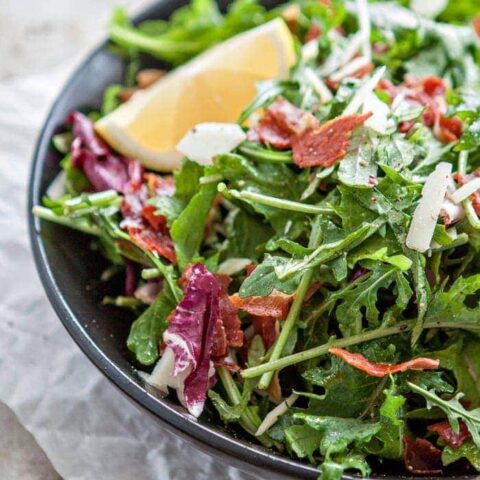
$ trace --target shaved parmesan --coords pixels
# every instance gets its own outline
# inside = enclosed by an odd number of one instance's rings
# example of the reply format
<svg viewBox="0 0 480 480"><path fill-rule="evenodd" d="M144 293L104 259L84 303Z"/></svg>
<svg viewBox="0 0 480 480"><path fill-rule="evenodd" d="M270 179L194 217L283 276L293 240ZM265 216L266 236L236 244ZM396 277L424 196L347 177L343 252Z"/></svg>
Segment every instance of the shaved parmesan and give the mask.
<svg viewBox="0 0 480 480"><path fill-rule="evenodd" d="M329 89L325 84L316 74L311 68L305 68L305 76L312 86L315 91L319 96L322 103L325 103L332 100L333 96Z"/></svg>
<svg viewBox="0 0 480 480"><path fill-rule="evenodd" d="M201 123L192 128L180 141L177 145L176 149L182 154L191 160L203 165L211 165L215 156L224 153L229 153L241 143L246 140L246 135L239 125L231 123Z"/></svg>
<svg viewBox="0 0 480 480"><path fill-rule="evenodd" d="M450 195L450 200L457 204L461 202L477 191L480 187L480 176L466 183Z"/></svg>
<svg viewBox="0 0 480 480"><path fill-rule="evenodd" d="M370 92L363 103L362 113L372 112L372 116L366 120L365 125L379 133L385 134L390 127L390 123L388 118L390 114L390 110L389 106L379 99L374 92Z"/></svg>
<svg viewBox="0 0 480 480"><path fill-rule="evenodd" d="M350 36L346 41L346 43L343 49L335 42L331 52L319 70L322 76L327 76L340 68L354 58L361 48L363 40L362 32L358 32L355 34ZM336 42L340 42L342 38L333 38L332 41ZM335 32L333 29L328 34Z"/></svg>
<svg viewBox="0 0 480 480"><path fill-rule="evenodd" d="M371 59L371 46L370 41L371 31L370 18L367 0L357 0L357 10L360 29L362 36L362 53L366 58Z"/></svg>
<svg viewBox="0 0 480 480"><path fill-rule="evenodd" d="M424 252L429 249L435 228L445 196L451 173L452 165L442 161L428 177L422 190L422 196L414 213L409 229L406 240L407 247L420 252Z"/></svg>
<svg viewBox="0 0 480 480"><path fill-rule="evenodd" d="M373 76L367 79L354 95L352 99L345 109L342 115L350 115L356 113L365 101L369 94L371 94L377 85L379 81L385 73L387 67L383 66L376 70Z"/></svg>
<svg viewBox="0 0 480 480"><path fill-rule="evenodd" d="M307 63L312 60L316 59L318 55L319 50L318 49L318 40L315 39L310 41L306 43L302 46L301 51L302 60Z"/></svg>
<svg viewBox="0 0 480 480"><path fill-rule="evenodd" d="M411 0L410 4L410 8L415 12L425 17L433 19L443 11L446 7L448 3L448 0Z"/></svg>
<svg viewBox="0 0 480 480"><path fill-rule="evenodd" d="M284 415L288 410L295 402L298 398L298 395L294 393L287 398L267 414L255 433L255 436L260 436L263 434L275 424L280 416Z"/></svg>
<svg viewBox="0 0 480 480"><path fill-rule="evenodd" d="M345 65L340 69L330 75L330 80L334 82L339 82L345 78L352 75L358 71L362 68L370 64L370 60L367 58L362 56L354 59Z"/></svg>
<svg viewBox="0 0 480 480"><path fill-rule="evenodd" d="M46 195L51 199L55 200L60 198L65 195L66 191L66 175L64 170L63 170L57 174L57 175L47 188Z"/></svg>
<svg viewBox="0 0 480 480"><path fill-rule="evenodd" d="M229 258L220 264L218 269L218 273L224 274L231 275L235 274L245 269L245 267L251 264L253 261L248 258Z"/></svg>

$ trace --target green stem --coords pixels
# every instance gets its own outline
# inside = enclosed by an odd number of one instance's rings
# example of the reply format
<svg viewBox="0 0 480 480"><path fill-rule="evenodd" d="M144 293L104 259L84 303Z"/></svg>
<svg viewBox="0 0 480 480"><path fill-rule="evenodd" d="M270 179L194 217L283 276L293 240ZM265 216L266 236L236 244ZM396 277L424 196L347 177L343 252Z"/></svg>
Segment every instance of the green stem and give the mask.
<svg viewBox="0 0 480 480"><path fill-rule="evenodd" d="M136 31L128 27L124 27L116 25L110 25L110 36L112 40L125 47L135 47L151 54L161 57L172 52L194 54L200 50L199 42L166 40L161 38L155 38Z"/></svg>
<svg viewBox="0 0 480 480"><path fill-rule="evenodd" d="M331 214L335 211L329 207L324 207L288 200L278 198L248 191L229 190L225 184L221 183L217 186L220 193L229 195L239 200L245 201L249 201L261 204L267 206L284 210L292 211L300 213L313 214L315 215L320 214Z"/></svg>
<svg viewBox="0 0 480 480"><path fill-rule="evenodd" d="M182 297L182 293L170 272L167 271L168 266L163 263L158 257L157 255L152 253L146 250L145 253L155 266L158 271L160 272L167 282L174 297L176 303L179 303Z"/></svg>
<svg viewBox="0 0 480 480"><path fill-rule="evenodd" d="M233 405L237 405L241 403L241 395L229 371L224 367L217 367L216 371L221 381L229 399ZM261 422L258 416L250 407L246 407L239 420L240 425L249 433L254 436ZM266 446L271 446L273 442L265 435L263 435L257 438Z"/></svg>
<svg viewBox="0 0 480 480"><path fill-rule="evenodd" d="M249 158L261 162L277 164L287 164L292 162L292 156L291 152L287 151L278 151L270 150L262 148L255 144L250 142L244 142L239 146L238 151Z"/></svg>
<svg viewBox="0 0 480 480"><path fill-rule="evenodd" d="M468 199L463 200L462 204L465 210L466 217L471 225L475 229L480 229L480 220L477 215L469 197ZM458 164L458 172L463 175L467 174L468 152L463 150L459 155Z"/></svg>
<svg viewBox="0 0 480 480"><path fill-rule="evenodd" d="M34 206L32 210L33 215L37 216L39 218L55 223L92 235L96 236L100 236L102 232L97 226L89 224L83 221L77 220L72 219L68 217L60 215L56 215L53 211L47 208L40 206Z"/></svg>
<svg viewBox="0 0 480 480"><path fill-rule="evenodd" d="M359 344L373 340L410 331L414 327L415 321L404 322L392 327L375 329L361 334L335 340L325 344L300 352L254 367L246 369L241 372L242 377L247 378L254 378L264 374L269 371L273 371L324 355L333 347L343 348ZM480 325L475 325L468 322L445 322L430 320L424 324L424 328L430 329L437 328L445 328L464 329L469 331L480 332Z"/></svg>
<svg viewBox="0 0 480 480"><path fill-rule="evenodd" d="M318 247L309 255L305 257L302 261L295 263L291 266L287 265L281 269L276 270L277 278L282 279L289 278L298 272L308 268L312 268L320 265L337 257L360 244L378 230L385 222L384 218L380 218L371 223L366 224L342 239L328 244L323 244Z"/></svg>
<svg viewBox="0 0 480 480"><path fill-rule="evenodd" d="M286 319L283 325L279 336L277 339L270 357L270 363L278 360L281 356L286 343L295 324L299 315L304 299L311 282L313 274L313 269L309 269L305 273L302 278L298 288L295 294L295 297ZM267 389L271 381L274 372L273 370L265 373L260 380L258 386L259 389Z"/></svg>
<svg viewBox="0 0 480 480"><path fill-rule="evenodd" d="M141 277L145 280L158 278L162 276L162 273L156 268L149 268L147 269L143 269L141 273Z"/></svg>
<svg viewBox="0 0 480 480"><path fill-rule="evenodd" d="M112 190L108 190L90 194L83 194L66 201L64 204L64 209L65 215L75 212L77 212L94 207L99 208L109 206L115 201L118 201L120 198L116 191Z"/></svg>

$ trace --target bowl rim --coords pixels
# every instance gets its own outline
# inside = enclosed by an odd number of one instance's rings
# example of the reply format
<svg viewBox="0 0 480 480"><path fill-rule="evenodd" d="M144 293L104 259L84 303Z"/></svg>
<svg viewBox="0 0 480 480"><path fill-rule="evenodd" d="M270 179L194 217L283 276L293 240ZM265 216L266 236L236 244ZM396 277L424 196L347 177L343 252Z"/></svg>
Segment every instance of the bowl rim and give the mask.
<svg viewBox="0 0 480 480"><path fill-rule="evenodd" d="M106 51L109 39L104 39L80 61L69 76L52 103L37 139L29 175L27 213L30 242L37 270L44 289L51 304L66 330L90 361L118 388L138 405L159 419L168 431L181 437L224 462L228 457L228 463L246 472L264 473L270 471L284 478L317 478L319 473L318 469L309 464L279 455L270 450L242 439L237 438L210 426L186 413L182 413L171 406L167 401L154 395L119 368L93 341L80 320L70 308L60 286L56 281L54 270L49 263L41 233L41 220L32 214L32 208L41 201L42 183L41 179L46 157L50 147L52 127L58 127L56 118L62 99L68 97L77 79L93 60L98 55ZM137 23L143 20L156 17L159 8L168 4L174 5L174 9L180 7L184 2L177 0L158 0L133 18L133 22ZM371 479L415 478L402 475L396 476L373 475ZM351 475L343 475L344 480L353 480L359 477ZM439 477L421 477L425 480L433 480Z"/></svg>

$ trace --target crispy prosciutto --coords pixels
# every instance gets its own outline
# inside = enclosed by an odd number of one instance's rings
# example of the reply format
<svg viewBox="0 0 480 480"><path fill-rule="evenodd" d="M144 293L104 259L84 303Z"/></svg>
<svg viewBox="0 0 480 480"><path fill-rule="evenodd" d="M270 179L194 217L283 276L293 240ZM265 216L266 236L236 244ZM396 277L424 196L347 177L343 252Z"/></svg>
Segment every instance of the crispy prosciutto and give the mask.
<svg viewBox="0 0 480 480"><path fill-rule="evenodd" d="M356 114L341 116L329 121L318 128L309 129L294 137L292 141L293 159L294 163L300 167L305 168L317 166L330 167L343 158L347 152L350 145L350 141L353 130L358 126L364 123L371 115L371 113L367 113L362 115Z"/></svg>
<svg viewBox="0 0 480 480"><path fill-rule="evenodd" d="M179 399L192 415L197 417L201 414L206 398L206 393L214 376L213 362L211 358L215 331L220 314L219 300L221 288L216 278L201 264L197 263L190 268L190 276L187 282L184 296L170 317L170 324L163 334L163 340L165 347L162 357L149 378L149 383L166 392L168 387L176 389Z"/></svg>
<svg viewBox="0 0 480 480"><path fill-rule="evenodd" d="M251 296L243 298L236 294L235 294L230 297L231 302L239 309L245 311L251 315L263 317L272 317L278 319L283 319L287 316L291 303L293 300L293 295L288 295L278 291L274 291L269 295L264 297L258 296Z"/></svg>
<svg viewBox="0 0 480 480"><path fill-rule="evenodd" d="M373 363L360 354L352 353L340 348L330 348L328 352L341 359L353 367L358 369L373 377L383 377L388 375L407 371L408 370L433 370L439 368L440 362L429 358L418 358L405 362L397 364Z"/></svg>
<svg viewBox="0 0 480 480"><path fill-rule="evenodd" d="M453 448L456 449L460 448L464 441L471 437L470 433L467 427L464 422L460 421L459 423L460 427L459 432L454 432L449 422L447 420L427 426L427 428L429 431L437 433L440 438L447 444Z"/></svg>
<svg viewBox="0 0 480 480"><path fill-rule="evenodd" d="M237 307L233 304L228 295L228 287L231 282L231 278L227 275L217 274L215 275L220 286L220 296L219 301L220 315L217 324L217 328L215 338L220 346L214 347L213 354L214 358L224 358L228 353L228 349L232 347L238 348L243 346L244 340L243 332L241 329L241 322L237 312Z"/></svg>
<svg viewBox="0 0 480 480"><path fill-rule="evenodd" d="M280 97L268 108L259 123L254 129L254 135L262 142L278 149L286 149L291 148L292 137L299 134L308 129L318 126L318 120L309 112L303 111L281 97ZM248 138L253 138L251 133Z"/></svg>
<svg viewBox="0 0 480 480"><path fill-rule="evenodd" d="M123 218L121 227L127 230L133 241L142 248L156 253L174 264L176 261L175 249L169 233L165 217L160 215L155 214L156 208L146 203L152 195L173 195L174 191L173 177L161 177L151 173L145 175L147 183L139 185L130 185L125 194L121 206L121 211Z"/></svg>
<svg viewBox="0 0 480 480"><path fill-rule="evenodd" d="M425 125L433 129L436 137L442 142L447 143L455 141L461 137L463 127L462 123L458 117L447 117L447 103L445 99L446 86L443 80L434 76L429 76L422 79L407 75L402 85L395 86L389 80L380 80L378 87L387 92L393 101L400 94L413 106L424 106L425 109L422 116L422 120ZM408 132L415 123L412 121L404 122L399 125L399 130L404 133Z"/></svg>
<svg viewBox="0 0 480 480"><path fill-rule="evenodd" d="M421 438L413 439L407 435L404 438L404 461L406 469L414 474L425 475L437 475L442 473L440 468L441 464L441 456L442 452L427 440Z"/></svg>

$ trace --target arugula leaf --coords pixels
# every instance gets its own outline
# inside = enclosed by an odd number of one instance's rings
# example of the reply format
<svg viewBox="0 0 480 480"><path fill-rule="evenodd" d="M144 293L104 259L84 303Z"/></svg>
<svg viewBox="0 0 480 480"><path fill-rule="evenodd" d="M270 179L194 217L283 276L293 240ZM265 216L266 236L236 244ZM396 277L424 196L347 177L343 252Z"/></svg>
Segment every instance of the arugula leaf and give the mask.
<svg viewBox="0 0 480 480"><path fill-rule="evenodd" d="M363 310L365 310L365 316L370 326L375 327L379 325L379 317L380 313L377 305L380 289L389 289L394 284L396 288L396 304L400 312L405 309L412 294L411 288L403 273L396 268L381 264L373 267L370 275L358 283L354 288L344 292L339 292L334 295L335 300L341 302L337 308L336 315L341 330L344 336L360 333L362 328Z"/></svg>
<svg viewBox="0 0 480 480"><path fill-rule="evenodd" d="M472 308L466 304L467 297L476 294L480 289L480 274L476 274L468 277L459 277L451 286L447 291L443 290L439 290L433 297L428 307L425 319L429 321L437 319L448 318L454 321L463 322L478 322L480 317L480 300L476 300Z"/></svg>
<svg viewBox="0 0 480 480"><path fill-rule="evenodd" d="M441 367L452 371L456 379L458 391L464 393L466 399L474 406L480 406L480 339L460 337L457 341L443 350L429 353L429 357L439 359Z"/></svg>
<svg viewBox="0 0 480 480"><path fill-rule="evenodd" d="M87 191L91 184L83 172L83 171L73 166L71 158L71 154L69 152L63 159L60 164L65 173L65 186L66 192L73 196L80 195L82 192Z"/></svg>
<svg viewBox="0 0 480 480"><path fill-rule="evenodd" d="M442 453L442 461L443 465L447 466L465 457L475 469L480 472L480 449L471 441L465 441L460 447L455 449L447 445L444 449Z"/></svg>
<svg viewBox="0 0 480 480"><path fill-rule="evenodd" d="M307 425L292 425L285 429L285 439L289 446L299 458L303 458L307 457L312 464L314 460L313 456L314 452L318 450L322 439L321 433Z"/></svg>
<svg viewBox="0 0 480 480"><path fill-rule="evenodd" d="M250 258L255 261L262 253L262 247L275 233L267 223L263 222L258 218L241 209L236 209L227 217L226 221L228 245L226 249L226 254L230 257Z"/></svg>
<svg viewBox="0 0 480 480"><path fill-rule="evenodd" d="M158 358L159 354L158 349L159 341L168 324L167 318L176 305L169 288L166 285L152 304L132 324L127 341L127 348L134 353L138 361L144 365L152 365Z"/></svg>
<svg viewBox="0 0 480 480"><path fill-rule="evenodd" d="M450 400L443 400L433 391L429 391L418 386L410 382L407 383L413 391L423 396L427 403L427 408L438 407L446 414L454 432L459 432L459 420L463 421L467 427L472 437L474 443L480 450L480 407L472 410L466 410L459 400L464 396L460 393Z"/></svg>
<svg viewBox="0 0 480 480"><path fill-rule="evenodd" d="M320 466L320 473L319 480L340 480L344 478L344 472L348 470L356 470L360 473L362 477L367 477L371 474L371 469L363 455L359 454L353 454L349 453L349 454L340 455L323 462Z"/></svg>
<svg viewBox="0 0 480 480"><path fill-rule="evenodd" d="M303 420L306 425L320 433L321 439L318 447L321 453L327 456L327 458L331 455L345 452L349 446L359 446L368 443L380 429L379 423L366 422L358 419L350 418L333 417L312 415L300 412L294 414L294 419Z"/></svg>
<svg viewBox="0 0 480 480"><path fill-rule="evenodd" d="M201 186L198 192L191 199L187 206L173 223L170 231L172 239L174 242L179 266L183 269L194 257L198 255L203 238L209 214L213 204L217 191L217 183L208 183Z"/></svg>
<svg viewBox="0 0 480 480"><path fill-rule="evenodd" d="M375 160L375 147L365 132L354 135L352 139L350 148L348 152L339 164L338 175L339 180L344 184L353 187L373 188L374 183L371 179L376 179L377 167Z"/></svg>
<svg viewBox="0 0 480 480"><path fill-rule="evenodd" d="M403 439L405 432L405 423L403 419L404 406L406 401L405 396L395 394L395 386L392 381L391 388L384 390L385 399L379 411L380 417L379 416L380 430L367 448L369 452L384 458L397 459L401 459L403 455Z"/></svg>
<svg viewBox="0 0 480 480"><path fill-rule="evenodd" d="M163 216L167 219L167 223L170 228L174 221L178 218L185 207L185 202L180 198L176 196L160 195L161 196L156 196L148 200L147 203L156 207L155 215Z"/></svg>
<svg viewBox="0 0 480 480"><path fill-rule="evenodd" d="M204 167L203 167L197 163L187 159L184 159L180 170L174 173L175 187L175 196L187 202L198 192L200 179L204 172Z"/></svg>
<svg viewBox="0 0 480 480"><path fill-rule="evenodd" d="M389 264L395 267L401 271L406 271L410 269L412 265L412 261L404 255L396 255L388 256L388 247L379 248L374 252L370 253L367 251L362 251L361 246L360 249L349 256L349 262L351 266L355 265L358 261L365 260L370 260L376 262L380 261L381 262Z"/></svg>
<svg viewBox="0 0 480 480"><path fill-rule="evenodd" d="M302 375L304 379L316 386L322 387L324 394L312 397L310 401L308 411L320 415L334 415L342 417L356 417L365 411L381 381L377 378L368 376L337 358L333 356L330 368L316 367L305 371ZM394 358L394 353L391 347L386 348L381 344L373 342L361 347L358 351L374 362L392 362ZM349 399L344 401L338 399Z"/></svg>
<svg viewBox="0 0 480 480"><path fill-rule="evenodd" d="M249 276L245 280L242 284L239 291L239 295L243 298L251 296L260 296L264 297L268 295L275 289L287 294L291 294L295 292L302 276L302 271L288 279L284 280L280 280L277 275L275 269L279 266L286 265L289 260L284 257L273 256L266 254L263 262L257 266Z"/></svg>

